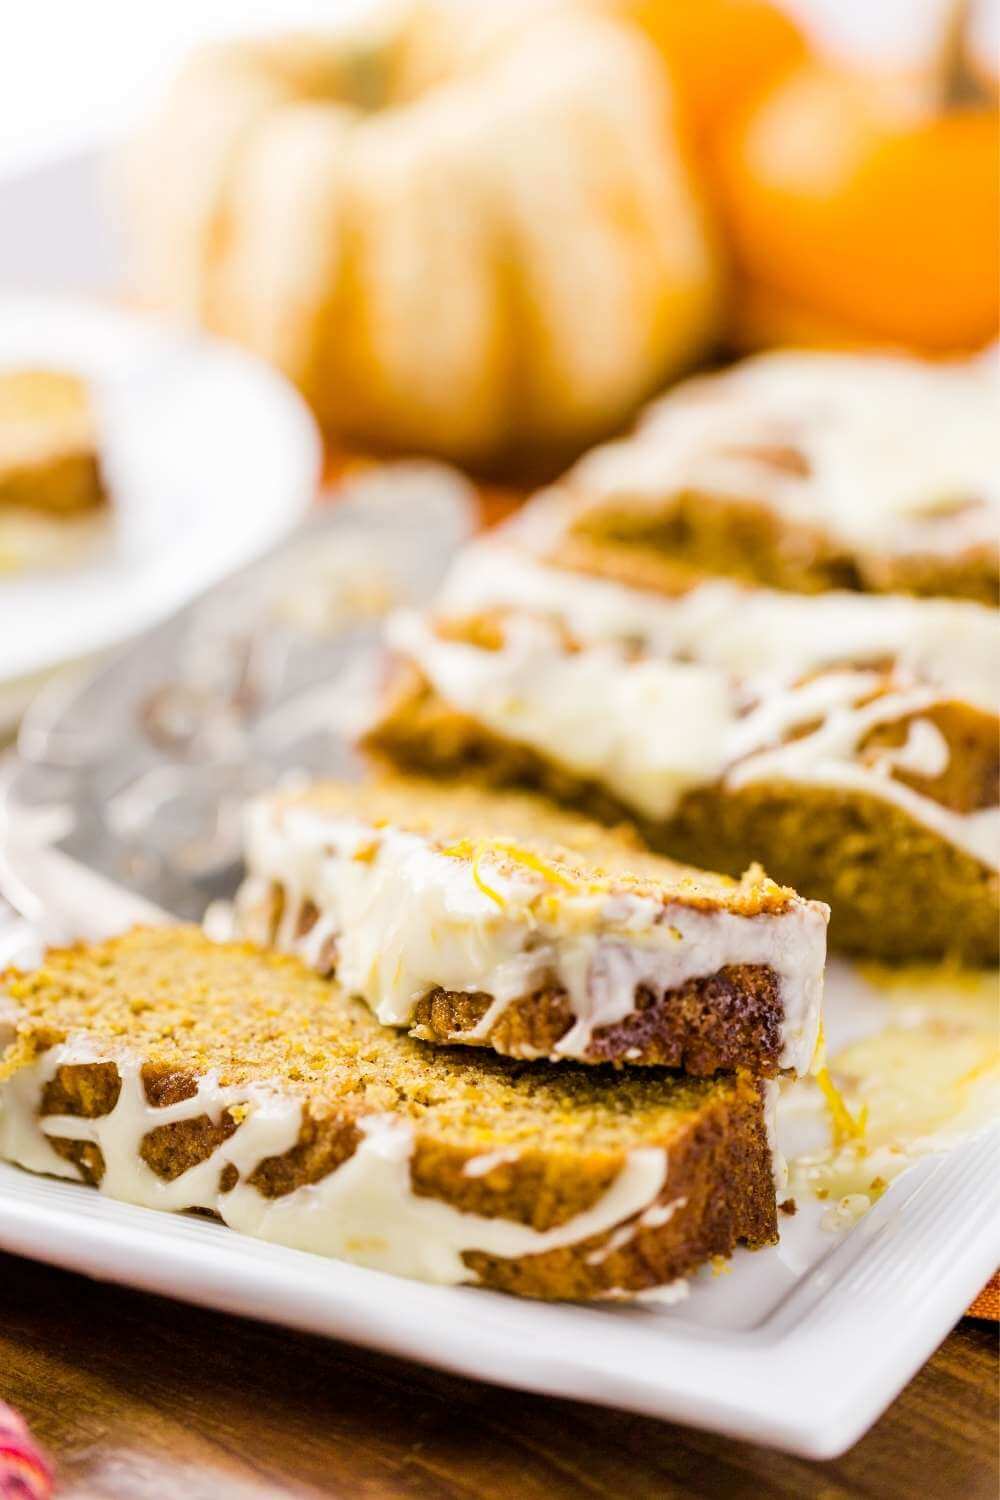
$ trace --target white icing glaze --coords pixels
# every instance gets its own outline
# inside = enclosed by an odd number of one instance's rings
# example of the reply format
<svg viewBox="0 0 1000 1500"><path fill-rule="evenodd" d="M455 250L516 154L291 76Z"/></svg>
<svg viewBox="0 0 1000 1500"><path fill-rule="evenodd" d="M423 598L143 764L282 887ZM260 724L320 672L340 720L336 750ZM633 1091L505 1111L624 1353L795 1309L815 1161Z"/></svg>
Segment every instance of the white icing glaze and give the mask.
<svg viewBox="0 0 1000 1500"><path fill-rule="evenodd" d="M876 726L894 722L931 706L938 698L932 691L918 688L882 696L858 707L855 700L872 685L866 674L838 673L812 681L798 695L790 693L761 709L772 725L784 708L795 714L794 697L804 698L822 714L819 726L812 733L748 756L728 772L724 782L733 789L756 782L786 780L846 788L883 797L952 844L994 868L1000 860L1000 808L987 808L968 814L957 813L892 777L893 759L881 753L871 765L862 765L854 758L862 740ZM816 716L807 712L790 720L800 723Z"/></svg>
<svg viewBox="0 0 1000 1500"><path fill-rule="evenodd" d="M599 1264L632 1240L642 1229L660 1227L671 1221L676 1212L687 1204L687 1197L680 1197L666 1204L655 1204L628 1223L621 1226L608 1236L604 1244L588 1254L586 1260L588 1264Z"/></svg>
<svg viewBox="0 0 1000 1500"><path fill-rule="evenodd" d="M766 1135L771 1158L774 1183L776 1193L779 1197L787 1188L789 1176L788 1162L778 1146L778 1134L777 1117L780 1089L780 1085L777 1079L763 1080L763 1104Z"/></svg>
<svg viewBox="0 0 1000 1500"><path fill-rule="evenodd" d="M487 1153L471 1158L465 1162L462 1170L464 1176L474 1178L488 1175L498 1167L514 1162L519 1159L520 1153L517 1148L502 1148L495 1151Z"/></svg>
<svg viewBox="0 0 1000 1500"><path fill-rule="evenodd" d="M639 643L648 655L665 658L681 657L752 682L790 681L843 664L866 666L890 659L901 673L993 710L1000 685L1000 620L994 610L970 602L836 591L806 596L714 580L671 598L543 563L518 546L487 540L466 549L445 582L439 606L449 616L503 607L549 613L565 621L574 637L587 644ZM536 500L504 532L533 546L538 540L534 517ZM538 514L551 503L543 496Z"/></svg>
<svg viewBox="0 0 1000 1500"><path fill-rule="evenodd" d="M633 1300L646 1303L656 1303L666 1306L673 1306L685 1300L690 1295L690 1285L687 1279L679 1278L674 1281L659 1287L654 1287L635 1294Z"/></svg>
<svg viewBox="0 0 1000 1500"><path fill-rule="evenodd" d="M262 1238L427 1281L453 1284L474 1279L462 1259L464 1252L477 1251L506 1258L519 1258L573 1245L614 1228L654 1202L666 1180L666 1153L658 1148L640 1148L630 1152L624 1167L597 1203L560 1226L542 1232L514 1221L462 1212L439 1200L413 1193L410 1176L413 1135L406 1123L386 1115L363 1121L364 1136L353 1156L322 1180L277 1199L265 1199L247 1188L236 1227Z"/></svg>
<svg viewBox="0 0 1000 1500"><path fill-rule="evenodd" d="M415 660L440 694L458 709L473 714L489 729L544 752L584 777L601 782L641 812L657 817L673 807L686 790L722 773L725 732L738 707L731 686L718 671L692 664L629 658L618 645L603 644L569 655L551 625L526 616L512 619L507 643L501 651L486 651L461 642L440 640L423 618L410 613L393 616L387 631L390 645Z"/></svg>
<svg viewBox="0 0 1000 1500"><path fill-rule="evenodd" d="M567 480L583 504L656 505L664 496L686 489L768 506L790 521L811 524L858 550L898 554L953 555L974 544L994 545L1000 518L1000 410L997 376L984 361L935 365L899 356L799 353L774 353L745 361L720 374L686 383L650 408L634 436L594 451L580 462ZM804 460L805 472L788 472L752 451L770 447L792 447Z"/></svg>
<svg viewBox="0 0 1000 1500"><path fill-rule="evenodd" d="M821 905L797 900L782 912L745 916L724 910L703 911L677 900L665 903L640 894L587 889L557 890L541 871L500 869L485 849L477 858L444 854L429 837L389 826L380 828L309 806L265 799L248 808L245 845L249 879L236 903L242 934L263 944L269 940L268 895L273 883L284 890L284 912L274 945L315 964L330 939L334 940L338 984L363 998L384 1024L408 1025L421 998L435 989L488 994L493 1001L469 1037L484 1040L512 1001L552 983L564 990L575 1022L555 1048L555 1056L584 1057L598 1029L622 1022L635 1012L637 992L645 987L661 995L734 964L768 965L777 974L783 1011L779 1066L804 1071L811 1062L819 1023L827 912ZM296 935L306 902L318 909L318 919L304 936ZM479 878L502 899L502 905L476 882Z"/></svg>
<svg viewBox="0 0 1000 1500"><path fill-rule="evenodd" d="M436 635L429 620L397 616L389 638L396 649L410 656L442 697L493 730L607 786L628 806L648 816L669 818L685 790L720 780L733 787L773 777L857 789L892 803L957 847L994 867L1000 862L1000 813L992 808L961 815L894 777L895 769L933 776L945 768L947 745L936 726L925 721L901 750L862 753L862 742L873 726L921 713L954 698L994 711L1000 655L1000 620L994 610L959 602L835 593L805 597L712 582L672 599L546 566L495 542L472 549L454 571L443 598L448 613L499 606L540 612L511 617L517 626L501 650L487 651ZM630 705L620 683L641 669L649 701L640 708ZM585 649L570 654L553 619L562 620ZM781 739L820 718L820 728L786 744ZM606 748L628 743L629 762ZM891 686L870 708L862 699ZM699 719L678 732L676 720ZM682 697L677 682L693 684Z"/></svg>
<svg viewBox="0 0 1000 1500"><path fill-rule="evenodd" d="M277 1243L423 1280L453 1284L475 1280L462 1258L469 1251L515 1259L573 1245L623 1226L654 1207L667 1179L667 1152L655 1147L633 1149L616 1178L595 1204L561 1225L542 1231L510 1220L465 1213L440 1200L413 1192L410 1168L415 1136L410 1122L393 1115L372 1115L358 1121L363 1136L353 1155L325 1177L278 1198L266 1198L247 1181L261 1161L289 1150L298 1137L303 1107L298 1099L258 1084L223 1087L212 1074L200 1079L196 1096L160 1109L147 1102L139 1061L78 1036L56 1046L0 1084L0 1157L33 1171L78 1179L78 1169L52 1150L51 1138L91 1141L101 1148L106 1167L99 1191L122 1201L172 1211L199 1208L214 1211L232 1228ZM233 1105L247 1112L235 1131L204 1160L168 1182L152 1171L139 1154L144 1136L159 1125L206 1115L216 1122ZM114 1061L122 1082L115 1109L96 1119L39 1115L45 1085L63 1064ZM219 1180L227 1165L236 1167L240 1180L226 1193Z"/></svg>
<svg viewBox="0 0 1000 1500"><path fill-rule="evenodd" d="M895 769L926 778L935 778L941 776L949 765L951 752L947 740L936 725L928 719L913 719L908 725L906 739L901 746L880 751L877 760L878 767L890 773Z"/></svg>
<svg viewBox="0 0 1000 1500"><path fill-rule="evenodd" d="M137 1062L126 1057L109 1056L80 1036L46 1051L36 1064L19 1069L0 1088L0 1156L32 1170L77 1178L77 1169L52 1151L51 1138L88 1141L99 1147L106 1165L101 1190L120 1201L169 1210L208 1208L221 1212L219 1178L226 1165L233 1164L244 1177L263 1159L290 1150L297 1140L301 1122L301 1105L293 1098L256 1085L223 1087L211 1072L199 1079L196 1095L172 1105L156 1107L148 1102ZM203 1161L168 1182L150 1169L138 1151L143 1139L155 1127L207 1115L217 1125L224 1111L234 1105L247 1109L246 1118L232 1136ZM45 1085L62 1065L114 1061L122 1083L114 1110L94 1119L52 1115L39 1118L39 1106Z"/></svg>

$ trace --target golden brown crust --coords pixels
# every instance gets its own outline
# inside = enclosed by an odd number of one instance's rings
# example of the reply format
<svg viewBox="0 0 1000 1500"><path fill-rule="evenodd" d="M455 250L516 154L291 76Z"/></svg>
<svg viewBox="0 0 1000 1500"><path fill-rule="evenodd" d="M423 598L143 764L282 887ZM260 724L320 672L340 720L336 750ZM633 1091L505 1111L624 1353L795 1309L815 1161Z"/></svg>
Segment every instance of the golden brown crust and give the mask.
<svg viewBox="0 0 1000 1500"><path fill-rule="evenodd" d="M100 466L96 455L84 452L57 456L40 465L10 470L0 475L0 509L15 508L42 512L57 516L77 515L97 508L105 502L106 497Z"/></svg>
<svg viewBox="0 0 1000 1500"><path fill-rule="evenodd" d="M781 782L755 784L733 792L714 786L687 793L673 818L660 824L637 816L596 783L576 777L533 750L496 736L440 699L413 667L404 663L400 668L381 719L364 740L367 751L407 770L476 779L490 785L526 786L595 818L615 825L630 817L648 846L680 859L733 874L758 859L775 878L831 906L830 943L847 951L894 959L952 955L972 964L998 961L997 878L986 865L951 845L889 802L857 791ZM996 731L990 717L966 705L943 705L934 720L948 737L958 737L952 759L960 769L945 771L940 789L943 806L995 800Z"/></svg>
<svg viewBox="0 0 1000 1500"><path fill-rule="evenodd" d="M96 444L96 436L86 385L76 376L45 370L17 370L0 373L0 510L7 507L44 512L54 516L71 516L96 508L106 499Z"/></svg>
<svg viewBox="0 0 1000 1500"><path fill-rule="evenodd" d="M734 965L659 996L640 988L633 1013L619 1023L596 1028L581 1060L596 1063L666 1066L701 1076L742 1066L767 1077L776 1074L782 1041L783 1007L775 972L762 966ZM512 1000L485 1036L471 1037L493 999L485 994L435 990L418 1001L409 1034L440 1045L452 1042L485 1046L511 1057L558 1056L557 1045L570 1030L575 1018L566 992L554 988Z"/></svg>
<svg viewBox="0 0 1000 1500"><path fill-rule="evenodd" d="M678 1205L666 1225L637 1226L636 1232L621 1244L615 1236L601 1235L583 1245L513 1261L475 1253L466 1254L466 1262L486 1285L525 1296L550 1296L547 1286L560 1285L560 1296L581 1299L612 1295L619 1291L641 1292L672 1283L719 1254L729 1256L740 1242L756 1249L777 1242L777 1225L773 1176L764 1121L757 1099L758 1085L745 1078L738 1083L736 1097L725 1106L705 1112L681 1146L670 1151L668 1184L660 1195L658 1206Z"/></svg>

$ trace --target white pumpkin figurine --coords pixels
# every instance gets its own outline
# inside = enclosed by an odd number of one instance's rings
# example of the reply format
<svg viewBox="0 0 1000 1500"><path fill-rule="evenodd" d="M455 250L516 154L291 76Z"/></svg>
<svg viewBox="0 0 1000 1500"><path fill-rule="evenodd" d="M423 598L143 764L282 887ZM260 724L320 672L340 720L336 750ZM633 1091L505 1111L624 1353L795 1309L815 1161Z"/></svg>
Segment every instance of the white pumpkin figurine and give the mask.
<svg viewBox="0 0 1000 1500"><path fill-rule="evenodd" d="M221 44L197 55L175 82L161 111L132 145L127 165L138 286L145 295L238 340L280 365L300 385L327 429L357 444L436 453L477 466L580 449L620 422L658 385L697 358L714 336L719 299L716 263L674 131L669 80L654 47L626 22L580 0L509 0L496 5L457 0L400 0L322 34Z"/></svg>

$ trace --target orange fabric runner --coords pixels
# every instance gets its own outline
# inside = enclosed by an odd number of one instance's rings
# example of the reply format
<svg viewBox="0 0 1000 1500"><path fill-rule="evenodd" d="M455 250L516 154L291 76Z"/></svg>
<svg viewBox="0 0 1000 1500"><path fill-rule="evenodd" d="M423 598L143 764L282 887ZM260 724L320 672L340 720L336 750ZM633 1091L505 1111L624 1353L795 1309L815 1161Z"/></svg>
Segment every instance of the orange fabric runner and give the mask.
<svg viewBox="0 0 1000 1500"><path fill-rule="evenodd" d="M998 1271L987 1285L980 1293L969 1308L967 1314L968 1316L995 1321L1000 1321L1000 1271Z"/></svg>

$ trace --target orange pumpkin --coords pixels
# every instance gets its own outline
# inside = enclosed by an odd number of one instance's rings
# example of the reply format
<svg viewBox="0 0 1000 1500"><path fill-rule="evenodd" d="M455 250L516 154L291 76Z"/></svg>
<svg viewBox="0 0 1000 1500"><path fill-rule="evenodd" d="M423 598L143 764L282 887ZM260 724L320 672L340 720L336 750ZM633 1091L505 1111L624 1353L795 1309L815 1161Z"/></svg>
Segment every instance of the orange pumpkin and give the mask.
<svg viewBox="0 0 1000 1500"><path fill-rule="evenodd" d="M898 343L931 353L976 348L997 336L1000 271L997 116L992 108L973 104L943 111L915 84L847 74L813 64L794 71L753 107L716 146L714 172L723 227L736 262L735 341L745 346L791 342Z"/></svg>
<svg viewBox="0 0 1000 1500"><path fill-rule="evenodd" d="M697 144L703 147L727 121L808 55L805 40L792 19L768 0L619 0L619 9L624 11L655 44L673 76L680 116Z"/></svg>

